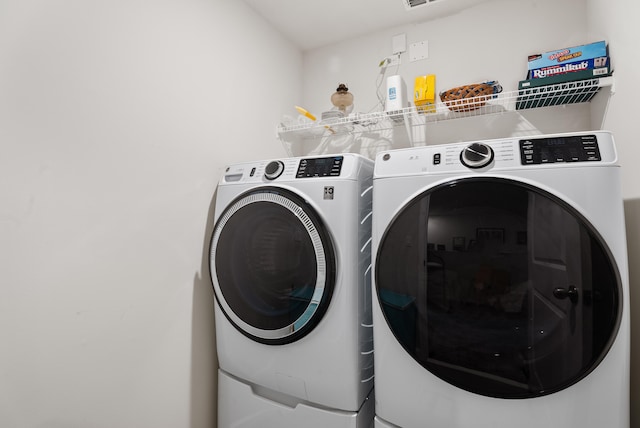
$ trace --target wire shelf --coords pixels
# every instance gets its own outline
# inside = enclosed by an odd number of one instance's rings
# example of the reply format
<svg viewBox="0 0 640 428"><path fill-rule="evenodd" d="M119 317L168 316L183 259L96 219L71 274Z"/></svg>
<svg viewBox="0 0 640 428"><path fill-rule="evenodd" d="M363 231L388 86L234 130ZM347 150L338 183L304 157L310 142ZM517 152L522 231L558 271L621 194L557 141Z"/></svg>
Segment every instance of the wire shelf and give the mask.
<svg viewBox="0 0 640 428"><path fill-rule="evenodd" d="M289 126L278 126L277 131L281 140L294 136L300 138L316 138L327 135L354 132L361 132L372 126L378 129L406 125L406 120L413 126L448 120L460 119L469 117L491 115L523 110L553 106L589 102L602 87L613 87L613 78L610 76L529 88L447 102L438 102L432 112L423 112L413 107L388 112L358 113L341 118Z"/></svg>

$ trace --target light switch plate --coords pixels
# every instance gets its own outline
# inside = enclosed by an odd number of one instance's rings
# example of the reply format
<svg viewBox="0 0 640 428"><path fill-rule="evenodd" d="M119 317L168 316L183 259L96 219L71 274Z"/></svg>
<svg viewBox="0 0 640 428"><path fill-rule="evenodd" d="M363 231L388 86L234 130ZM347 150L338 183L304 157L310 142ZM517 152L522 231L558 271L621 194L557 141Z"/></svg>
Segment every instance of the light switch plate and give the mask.
<svg viewBox="0 0 640 428"><path fill-rule="evenodd" d="M409 49L410 59L411 63L412 62L429 58L428 57L428 41L427 40L418 42L411 44Z"/></svg>

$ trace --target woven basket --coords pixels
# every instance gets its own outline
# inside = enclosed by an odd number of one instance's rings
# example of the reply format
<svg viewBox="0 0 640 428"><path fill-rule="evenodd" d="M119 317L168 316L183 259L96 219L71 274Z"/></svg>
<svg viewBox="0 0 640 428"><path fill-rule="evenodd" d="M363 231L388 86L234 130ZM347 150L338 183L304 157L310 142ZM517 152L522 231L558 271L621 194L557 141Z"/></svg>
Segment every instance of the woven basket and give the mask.
<svg viewBox="0 0 640 428"><path fill-rule="evenodd" d="M440 98L445 105L452 111L462 111L460 112L472 111L484 106L489 99L493 98L496 93L501 92L502 88L497 82L484 82L486 83L470 84L450 89L440 93Z"/></svg>

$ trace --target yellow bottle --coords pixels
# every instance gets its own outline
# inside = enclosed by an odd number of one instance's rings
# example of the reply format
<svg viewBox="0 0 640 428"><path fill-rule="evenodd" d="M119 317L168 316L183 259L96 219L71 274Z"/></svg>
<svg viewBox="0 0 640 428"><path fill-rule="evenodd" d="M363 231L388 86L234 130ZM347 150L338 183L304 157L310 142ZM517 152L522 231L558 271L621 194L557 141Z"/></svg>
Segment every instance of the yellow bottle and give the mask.
<svg viewBox="0 0 640 428"><path fill-rule="evenodd" d="M414 104L419 112L428 113L433 113L436 111L435 88L435 75L423 75L415 78L414 91Z"/></svg>

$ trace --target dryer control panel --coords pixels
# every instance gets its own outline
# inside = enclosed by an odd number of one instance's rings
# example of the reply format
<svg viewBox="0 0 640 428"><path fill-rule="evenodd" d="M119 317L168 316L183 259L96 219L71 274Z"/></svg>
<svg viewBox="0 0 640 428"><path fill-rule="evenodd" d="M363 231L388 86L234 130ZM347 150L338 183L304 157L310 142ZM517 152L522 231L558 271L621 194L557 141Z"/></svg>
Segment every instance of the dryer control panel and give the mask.
<svg viewBox="0 0 640 428"><path fill-rule="evenodd" d="M601 161L601 158L596 135L591 134L589 135L565 136L538 138L530 138L519 141L522 165L529 165L564 162L576 162Z"/></svg>
<svg viewBox="0 0 640 428"><path fill-rule="evenodd" d="M296 178L327 177L335 177L340 176L340 174L344 158L343 156L332 156L334 157L311 158L304 158L300 160L296 176Z"/></svg>
<svg viewBox="0 0 640 428"><path fill-rule="evenodd" d="M374 172L374 179L382 177L433 174L480 174L511 170L531 170L537 168L547 169L585 167L618 166L618 159L612 134L607 131L587 131L589 132L510 137L508 138L434 145L384 151L377 153Z"/></svg>

